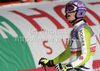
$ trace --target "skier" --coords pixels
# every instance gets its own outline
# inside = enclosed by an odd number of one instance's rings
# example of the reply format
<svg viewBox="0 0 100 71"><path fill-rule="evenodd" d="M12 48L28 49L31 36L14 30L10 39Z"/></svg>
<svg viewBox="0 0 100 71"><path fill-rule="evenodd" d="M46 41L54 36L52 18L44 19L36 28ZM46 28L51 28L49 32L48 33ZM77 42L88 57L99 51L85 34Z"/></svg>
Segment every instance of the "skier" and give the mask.
<svg viewBox="0 0 100 71"><path fill-rule="evenodd" d="M58 71L93 71L92 62L93 64L93 57L95 53L96 43L96 38L94 33L90 27L89 27L85 18L84 18L86 10L86 6L85 5L82 1L76 0L72 1L71 1L67 3L65 7L66 18L71 24L72 22L73 27L72 31L71 31L69 40L66 50L60 54L60 55L55 58L51 60L45 59L47 58L41 59L39 60L39 64L44 64L49 67L55 66L57 70ZM68 59L69 57L70 62L66 64L65 64L60 63Z"/></svg>

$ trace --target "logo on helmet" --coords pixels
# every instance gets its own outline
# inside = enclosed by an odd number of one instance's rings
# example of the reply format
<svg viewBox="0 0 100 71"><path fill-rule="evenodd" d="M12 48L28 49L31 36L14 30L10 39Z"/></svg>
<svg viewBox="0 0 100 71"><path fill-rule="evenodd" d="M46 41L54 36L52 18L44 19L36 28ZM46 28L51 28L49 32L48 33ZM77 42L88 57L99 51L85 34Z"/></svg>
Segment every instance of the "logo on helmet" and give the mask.
<svg viewBox="0 0 100 71"><path fill-rule="evenodd" d="M85 7L85 4L83 3L77 2L73 3L79 7Z"/></svg>
<svg viewBox="0 0 100 71"><path fill-rule="evenodd" d="M80 4L78 4L78 7L85 7L84 3Z"/></svg>

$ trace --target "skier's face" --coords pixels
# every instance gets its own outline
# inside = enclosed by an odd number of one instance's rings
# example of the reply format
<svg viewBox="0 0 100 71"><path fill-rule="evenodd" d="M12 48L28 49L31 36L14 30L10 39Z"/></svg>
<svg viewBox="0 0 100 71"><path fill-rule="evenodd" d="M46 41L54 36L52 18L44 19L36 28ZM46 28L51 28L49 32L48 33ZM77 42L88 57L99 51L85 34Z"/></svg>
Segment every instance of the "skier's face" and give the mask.
<svg viewBox="0 0 100 71"><path fill-rule="evenodd" d="M75 20L75 16L76 12L69 13L67 10L67 19L69 22L73 22L71 21Z"/></svg>

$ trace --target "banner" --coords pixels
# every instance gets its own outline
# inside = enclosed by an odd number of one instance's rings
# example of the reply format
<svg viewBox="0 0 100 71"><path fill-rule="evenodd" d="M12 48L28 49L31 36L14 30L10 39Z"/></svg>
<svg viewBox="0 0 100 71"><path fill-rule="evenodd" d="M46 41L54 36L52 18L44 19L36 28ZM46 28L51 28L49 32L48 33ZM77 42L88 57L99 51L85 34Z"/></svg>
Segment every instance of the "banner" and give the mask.
<svg viewBox="0 0 100 71"><path fill-rule="evenodd" d="M56 57L60 54L65 50L68 43L69 34L73 27L72 24L71 24L66 20L64 11L65 5L68 1L53 1L55 2L43 1L45 2L31 3L27 3L4 6L1 6L0 9L0 50L0 69L3 71L15 71L19 70L28 71L44 71L44 69L39 65L38 64L39 59L42 57L49 58L47 59L52 59ZM100 15L99 11L100 3L98 0L92 1L91 2L84 0L84 4L85 3L87 7L87 11L85 17L87 19L88 23L88 25L92 28L96 35L97 42L96 53L95 53L93 65L94 71L96 71L100 70L100 54L99 56L100 48L100 19ZM47 68L47 71L55 71L57 70L53 67L51 68ZM66 63L69 61L67 60L63 62Z"/></svg>

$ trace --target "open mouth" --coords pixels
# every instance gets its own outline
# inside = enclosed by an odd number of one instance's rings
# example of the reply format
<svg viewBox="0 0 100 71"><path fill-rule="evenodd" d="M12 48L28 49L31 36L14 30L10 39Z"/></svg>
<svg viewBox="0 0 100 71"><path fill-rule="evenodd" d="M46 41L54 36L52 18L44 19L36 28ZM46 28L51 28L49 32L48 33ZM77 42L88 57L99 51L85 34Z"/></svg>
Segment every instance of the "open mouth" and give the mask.
<svg viewBox="0 0 100 71"><path fill-rule="evenodd" d="M70 15L67 15L67 17L70 17Z"/></svg>

